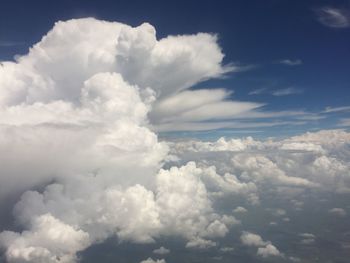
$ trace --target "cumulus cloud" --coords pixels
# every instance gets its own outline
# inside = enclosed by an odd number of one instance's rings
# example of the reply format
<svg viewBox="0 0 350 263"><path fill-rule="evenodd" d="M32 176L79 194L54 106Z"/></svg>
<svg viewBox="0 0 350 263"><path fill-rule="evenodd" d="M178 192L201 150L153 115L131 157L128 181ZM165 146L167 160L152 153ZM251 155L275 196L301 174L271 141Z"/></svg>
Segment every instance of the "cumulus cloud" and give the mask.
<svg viewBox="0 0 350 263"><path fill-rule="evenodd" d="M249 232L243 232L241 236L241 241L244 245L249 246L258 247L257 254L257 255L266 258L264 257L275 256L282 256L282 255L278 249L273 245L272 245L270 241L264 241L259 235Z"/></svg>
<svg viewBox="0 0 350 263"><path fill-rule="evenodd" d="M194 152L200 156L199 161L214 165L234 175L243 183L249 182L254 183L258 190L265 185L269 187L269 189L283 187L329 191L340 193L348 193L350 188L349 162L350 154L348 146L349 146L350 137L349 133L343 130L322 130L318 132L308 132L304 134L279 140L256 140L250 137L237 139L233 139L221 138L216 141L198 141L190 140L177 142L174 144L170 144L172 153L185 159L187 155ZM294 200L294 206L299 208L303 205L300 200Z"/></svg>
<svg viewBox="0 0 350 263"><path fill-rule="evenodd" d="M232 247L223 247L219 249L221 250L219 251L225 252L223 253L228 253L234 251L234 248Z"/></svg>
<svg viewBox="0 0 350 263"><path fill-rule="evenodd" d="M148 258L148 259L142 261L139 263L165 263L167 262L163 259L161 259L153 260L152 258Z"/></svg>
<svg viewBox="0 0 350 263"><path fill-rule="evenodd" d="M311 238L309 239L313 238L311 239L315 238L315 235L310 233L302 233L298 235L304 238Z"/></svg>
<svg viewBox="0 0 350 263"><path fill-rule="evenodd" d="M279 251L274 245L270 244L269 244L264 247L262 247L258 248L257 255L261 256L265 258L271 256L282 256L282 255Z"/></svg>
<svg viewBox="0 0 350 263"><path fill-rule="evenodd" d="M329 210L329 214L330 213L337 216L345 216L347 215L346 211L342 208L333 208Z"/></svg>
<svg viewBox="0 0 350 263"><path fill-rule="evenodd" d="M18 57L15 62L2 62L0 66L0 201L1 214L11 218L13 225L2 221L4 231L0 232L0 246L8 262L42 262L71 263L77 261L77 254L94 244L103 242L109 238L115 238L120 242L145 244L169 237L179 238L187 249L207 249L221 244L218 240L229 234L232 227L240 227L241 222L231 215L235 207L259 205L260 197L267 190L285 194L306 191L329 191L341 194L350 193L349 166L349 133L343 130L321 131L279 140L258 140L251 138L233 139L221 138L215 142L192 141L167 143L161 142L150 127L158 129L162 125L189 127L217 127L218 123L231 126L233 122L219 121L240 114L248 116L265 115L255 110L262 106L256 103L231 101L232 94L222 89L190 90L191 86L209 78L219 77L234 68L222 65L223 54L220 49L215 35L203 33L183 36L171 36L157 40L154 27L146 23L134 28L124 24L87 18L56 23L52 30L30 49L28 54ZM242 242L258 247L258 255L279 255L277 248L256 234L246 232L241 236ZM148 259L144 262L164 263L164 260ZM154 253L167 251L162 247ZM236 203L227 202L228 198ZM222 208L231 205L228 210Z"/></svg>
<svg viewBox="0 0 350 263"><path fill-rule="evenodd" d="M246 208L239 206L232 211L235 213L246 213L248 210Z"/></svg>
<svg viewBox="0 0 350 263"><path fill-rule="evenodd" d="M254 246L259 247L264 246L268 244L268 242L263 241L263 239L259 235L249 232L243 232L240 238L243 244L249 246Z"/></svg>
<svg viewBox="0 0 350 263"><path fill-rule="evenodd" d="M32 223L31 231L25 231L20 234L7 231L1 233L0 238L0 244L7 247L6 254L7 260L10 262L71 262L75 260L75 252L87 247L90 243L89 237L88 233L75 229L71 226L64 223L49 214L44 214L34 219Z"/></svg>
<svg viewBox="0 0 350 263"><path fill-rule="evenodd" d="M164 255L170 253L170 250L162 246L163 247L161 247L157 249L153 250L153 253L161 255Z"/></svg>
<svg viewBox="0 0 350 263"><path fill-rule="evenodd" d="M232 175L219 176L213 167L198 167L193 161L184 166L159 170L168 157L168 145L158 141L157 135L150 129L148 114L153 110L157 115L157 109L167 106L183 96L192 85L207 79L221 76L234 68L222 66L223 54L217 44L217 36L210 34L200 33L195 35L171 36L157 40L154 27L147 23L134 28L124 24L87 18L59 22L25 55L18 57L15 62L2 62L0 66L0 134L1 170L0 195L1 201L15 200L3 207L13 206L14 219L20 227L18 231L3 231L0 235L0 244L9 262L76 262L76 253L95 243L102 242L110 237L117 237L120 242L148 243L153 242L159 237L173 235L185 239L188 248L202 248L217 245L212 239L224 237L232 226L240 223L232 216L217 213L214 208L212 198L216 193L248 191L254 190L254 185L242 183ZM208 103L222 112L220 102L239 112L241 105L228 102L226 90L213 91L200 91L198 104L184 106L183 111L190 111L191 119L199 114L192 114L195 108ZM257 107L248 103L243 108ZM209 101L214 93L217 99Z"/></svg>

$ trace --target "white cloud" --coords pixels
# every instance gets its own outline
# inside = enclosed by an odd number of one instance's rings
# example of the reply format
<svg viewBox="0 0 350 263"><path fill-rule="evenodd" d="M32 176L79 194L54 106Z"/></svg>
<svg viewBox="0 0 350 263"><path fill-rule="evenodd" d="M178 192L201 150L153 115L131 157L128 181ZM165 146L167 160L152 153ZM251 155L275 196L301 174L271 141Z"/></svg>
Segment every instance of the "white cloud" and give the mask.
<svg viewBox="0 0 350 263"><path fill-rule="evenodd" d="M164 255L170 253L170 250L162 246L163 247L161 247L157 249L153 250L153 253L161 255Z"/></svg>
<svg viewBox="0 0 350 263"><path fill-rule="evenodd" d="M24 42L18 41L4 40L0 40L0 47L11 47L15 46L24 45Z"/></svg>
<svg viewBox="0 0 350 263"><path fill-rule="evenodd" d="M285 216L286 215L286 211L283 209L277 209L273 211L273 215L278 216Z"/></svg>
<svg viewBox="0 0 350 263"><path fill-rule="evenodd" d="M210 247L215 247L217 245L216 242L213 241L200 238L195 238L193 239L192 239L186 244L186 248L205 249L212 248Z"/></svg>
<svg viewBox="0 0 350 263"><path fill-rule="evenodd" d="M324 111L321 112L323 113L328 113L341 112L345 112L350 111L350 106L343 106L339 107L326 107Z"/></svg>
<svg viewBox="0 0 350 263"><path fill-rule="evenodd" d="M76 253L97 242L103 242L107 237L115 236L122 242L149 243L161 236L175 235L185 239L188 247L204 248L216 245L211 239L225 236L232 225L240 223L234 217L218 214L213 207L211 188L218 192L231 192L250 191L251 186L240 182L232 175L219 176L213 168L199 168L193 163L177 168L159 170L167 158L168 148L166 144L158 141L157 135L149 129L148 115L157 102L181 93L193 85L209 78L218 77L235 68L222 66L223 55L218 45L216 36L204 33L184 36L171 36L157 41L154 27L146 23L134 28L124 24L88 18L57 22L52 30L30 49L29 53L17 58L16 62L3 62L0 66L0 134L1 172L0 183L1 201L13 195L20 196L14 210L15 219L23 229L22 233L4 232L0 233L1 245L9 262L76 262ZM228 92L219 90L213 106L220 116L222 112L220 99L232 109L237 108L237 112L241 111L241 104L227 101ZM216 91L202 91L200 103L204 103ZM200 111L193 115L194 108L189 114L202 120ZM242 108L250 108L251 104L244 104Z"/></svg>
<svg viewBox="0 0 350 263"><path fill-rule="evenodd" d="M308 245L312 244L316 241L312 238L307 238L302 240L301 239L301 244Z"/></svg>
<svg viewBox="0 0 350 263"><path fill-rule="evenodd" d="M213 122L209 121L199 122L178 122L180 123L175 122L163 123L155 126L154 129L159 132L176 131L205 131L221 129L238 129L255 128L280 126L291 125L302 125L306 123L303 121L264 121L266 122L260 121L236 121L233 120L229 121L217 121ZM254 115L249 116L250 119L257 113L250 112Z"/></svg>
<svg viewBox="0 0 350 263"><path fill-rule="evenodd" d="M349 175L349 159L350 154L348 146L350 140L349 133L343 130L323 130L316 132L308 132L304 134L283 139L284 140L272 139L259 141L252 138L231 139L221 138L219 140L211 142L190 140L177 142L171 146L171 152L179 157L190 155L192 156L201 155L200 161L220 167L225 171L235 175L242 182L253 182L257 188L257 193L259 193L259 189L264 186L280 188L278 187L284 187L284 194L288 193L285 187L289 188L288 192L298 189L311 189L322 191L329 191L339 193L348 193L350 188ZM301 207L302 203L295 203L295 207Z"/></svg>
<svg viewBox="0 0 350 263"><path fill-rule="evenodd" d="M274 96L284 96L296 94L300 94L303 93L303 90L292 87L289 87L287 88L274 90L270 93Z"/></svg>
<svg viewBox="0 0 350 263"><path fill-rule="evenodd" d="M347 28L350 26L349 11L345 9L336 8L332 7L324 7L314 10L316 11L317 19L319 22L328 27L335 28Z"/></svg>
<svg viewBox="0 0 350 263"><path fill-rule="evenodd" d="M211 238L222 237L227 234L231 225L238 224L238 222L234 217L222 216L217 215L213 210L211 200L209 199L207 187L210 190L214 185L219 190L225 191L227 186L229 191L231 191L230 182L225 183L220 181L218 186L216 179L221 179L211 167L202 169L198 167L192 162L180 168L173 167L169 170L161 170L157 179L157 203L161 220L166 227L164 228L165 234L172 234L181 235L188 239L187 247L197 247L201 248L215 245L215 243L205 238ZM212 181L207 181L207 176Z"/></svg>
<svg viewBox="0 0 350 263"><path fill-rule="evenodd" d="M290 60L292 59L283 59L285 60L280 60L279 63L282 64L289 66L295 66L303 64L302 60L300 59Z"/></svg>
<svg viewBox="0 0 350 263"><path fill-rule="evenodd" d="M274 245L270 244L269 244L264 247L262 247L258 248L257 255L261 256L265 258L265 257L274 256L282 256L282 255L279 251Z"/></svg>
<svg viewBox="0 0 350 263"><path fill-rule="evenodd" d="M302 233L298 235L305 238L315 238L315 235L310 233Z"/></svg>
<svg viewBox="0 0 350 263"><path fill-rule="evenodd" d="M343 127L350 127L350 118L342 118L338 124L338 126Z"/></svg>
<svg viewBox="0 0 350 263"><path fill-rule="evenodd" d="M263 240L259 235L249 232L243 232L240 238L243 244L248 246L252 246L261 247L267 245L268 243L264 241Z"/></svg>
<svg viewBox="0 0 350 263"><path fill-rule="evenodd" d="M165 263L167 262L163 259L161 259L153 260L152 258L148 258L148 259L142 261L139 263Z"/></svg>
<svg viewBox="0 0 350 263"><path fill-rule="evenodd" d="M248 95L257 95L262 94L268 92L268 89L266 88L258 88L260 89L256 89L249 92Z"/></svg>
<svg viewBox="0 0 350 263"><path fill-rule="evenodd" d="M333 214L337 216L342 216L342 217L347 215L346 211L342 208L333 208L329 210L329 213Z"/></svg>
<svg viewBox="0 0 350 263"><path fill-rule="evenodd" d="M246 208L240 206L236 207L233 211L235 213L246 213L248 210Z"/></svg>
<svg viewBox="0 0 350 263"><path fill-rule="evenodd" d="M225 252L223 253L231 252L235 250L233 247L224 247L220 248L220 251Z"/></svg>
<svg viewBox="0 0 350 263"><path fill-rule="evenodd" d="M293 87L287 87L289 88L277 89L273 90L266 88L262 88L254 90L248 93L248 95L255 95L266 94L274 96L284 96L303 93L303 91L304 90ZM275 112L271 114L278 115L283 115L287 116L290 114L285 114L289 112ZM299 112L300 114L305 115L306 115L307 118L310 114L312 117L312 114L310 113L305 113ZM297 115L298 115L298 112L291 112L293 115L293 113ZM267 115L270 113L266 112Z"/></svg>
<svg viewBox="0 0 350 263"><path fill-rule="evenodd" d="M235 124L247 127L278 125L286 123L246 123L221 120L239 114L267 116L256 110L261 104L231 101L231 94L222 89L189 91L190 86L210 78L219 77L233 68L222 66L223 55L218 45L216 36L204 33L185 36L171 36L157 41L154 28L149 23L133 28L123 24L87 18L60 22L38 43L31 48L28 54L18 58L16 62L3 62L0 66L0 194L0 200L15 199L16 204L5 204L13 207L13 215L20 232L3 231L0 235L0 243L8 262L76 262L76 253L114 236L121 242L150 243L161 237L175 237L183 239L187 248L206 249L220 244L217 240L227 235L232 226L241 224L235 217L217 211L216 204L227 197L257 205L264 185L276 188L325 190L340 193L349 192L349 133L340 130L311 133L282 140L227 139L222 138L215 142L204 142L169 144L159 141L151 126L148 114L162 125L177 126L203 128L229 127ZM261 256L277 253L271 243L250 232L245 242L259 247ZM184 156L189 149L198 153L186 162ZM173 110L172 114L166 114L164 110Z"/></svg>
<svg viewBox="0 0 350 263"><path fill-rule="evenodd" d="M258 247L257 254L258 255L263 257L276 256L282 256L282 255L277 248L273 245L272 245L270 241L264 241L259 235L249 232L244 231L246 232L243 232L240 238L242 243L247 246L249 246Z"/></svg>
<svg viewBox="0 0 350 263"><path fill-rule="evenodd" d="M228 98L231 94L230 92L220 89L214 89L212 90L190 90L184 91L159 101L154 108L151 115L155 121L164 122L174 121L179 122L199 121L231 118L241 113L249 111L263 106L263 104L248 102L243 102L228 100Z"/></svg>
<svg viewBox="0 0 350 263"><path fill-rule="evenodd" d="M32 227L31 231L25 231L19 234L13 232L5 231L0 234L0 245L7 248L6 253L6 257L9 262L71 262L75 261L75 253L80 250L84 249L90 245L89 234L81 230L74 229L73 227L62 222L49 214L44 214L35 219L32 223Z"/></svg>

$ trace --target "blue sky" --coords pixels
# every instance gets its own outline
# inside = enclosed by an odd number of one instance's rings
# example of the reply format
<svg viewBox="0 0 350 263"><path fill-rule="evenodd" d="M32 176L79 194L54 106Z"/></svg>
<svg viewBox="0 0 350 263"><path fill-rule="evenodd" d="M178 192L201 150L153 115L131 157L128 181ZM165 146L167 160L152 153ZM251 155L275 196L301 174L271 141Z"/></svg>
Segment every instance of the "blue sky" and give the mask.
<svg viewBox="0 0 350 263"><path fill-rule="evenodd" d="M296 125L284 125L276 130L276 126L245 129L233 129L209 132L214 137L232 132L232 136L238 133L244 134L248 133L269 136L284 135L317 129L338 128L341 123L348 125L349 109L345 109L328 114L320 113L328 107L335 108L349 106L350 90L350 31L349 24L335 25L337 17L332 17L324 22L321 11L328 7L341 12L349 23L350 1L281 1L269 0L267 1L178 1L174 2L154 1L60 1L47 3L47 1L8 1L2 4L0 12L0 60L10 60L17 54L25 54L30 46L39 41L44 34L50 29L56 21L90 16L100 19L121 22L136 26L146 21L156 27L158 39L168 35L191 34L199 32L206 32L218 34L220 47L225 55L224 63L233 63L242 67L242 72L227 74L225 78L199 83L194 88L222 88L234 91L233 98L240 101L260 102L264 104L263 111L303 111L319 116ZM280 117L277 121L288 121L287 117ZM175 132L175 136L193 134ZM205 132L200 132L201 136L205 136Z"/></svg>

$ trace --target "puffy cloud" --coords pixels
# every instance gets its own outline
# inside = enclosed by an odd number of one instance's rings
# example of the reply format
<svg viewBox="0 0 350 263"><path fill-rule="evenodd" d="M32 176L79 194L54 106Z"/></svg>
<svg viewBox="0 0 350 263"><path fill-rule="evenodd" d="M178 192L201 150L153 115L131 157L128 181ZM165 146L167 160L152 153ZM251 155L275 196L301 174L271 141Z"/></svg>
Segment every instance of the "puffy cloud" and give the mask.
<svg viewBox="0 0 350 263"><path fill-rule="evenodd" d="M246 208L240 206L236 207L233 211L235 213L246 213L248 210Z"/></svg>
<svg viewBox="0 0 350 263"><path fill-rule="evenodd" d="M223 247L219 249L221 250L219 251L221 251L225 253L231 252L235 250L234 249L233 247Z"/></svg>
<svg viewBox="0 0 350 263"><path fill-rule="evenodd" d="M57 22L52 30L38 43L31 48L29 54L19 58L17 63L8 62L2 63L1 71L3 91L1 96L3 104L17 104L24 101L28 102L56 100L60 99L79 100L81 84L91 76L99 72L106 72L111 71L120 73L126 81L144 87L151 87L163 96L185 89L202 80L219 76L227 70L221 66L223 55L216 42L216 35L201 33L196 35L178 36L171 36L157 41L154 27L147 23L135 28L120 23L101 21L91 18L71 20L65 22ZM161 80L154 76L162 76Z"/></svg>
<svg viewBox="0 0 350 263"><path fill-rule="evenodd" d="M280 149L285 150L303 151L307 151L324 152L323 148L319 145L311 143L299 142L286 142L285 144L284 142L280 148Z"/></svg>
<svg viewBox="0 0 350 263"><path fill-rule="evenodd" d="M134 28L123 24L87 18L56 23L53 29L25 55L12 62L2 62L0 66L0 205L1 213L8 217L12 208L17 233L11 225L4 226L13 230L0 233L0 244L8 262L75 262L77 253L110 237L115 237L121 242L148 243L171 236L184 240L186 247L204 249L216 246L219 239L227 235L231 227L241 223L235 217L224 214L225 206L230 206L227 212L240 205L258 204L266 186L287 194L293 189L309 189L346 193L350 190L349 169L349 133L341 130L316 132L281 140L256 141L252 138L236 139L221 138L215 142L192 142L168 143L160 142L150 127L164 125L188 127L188 123L197 128L233 124L219 119L226 119L238 114L254 115L260 104L230 101L231 94L224 90L188 90L191 86L209 78L218 77L233 68L222 66L223 55L218 45L216 36L203 33L185 36L171 36L157 41L154 27L146 23ZM243 239L256 241L244 241L259 247L261 256L277 254L276 249L271 243L249 232ZM148 259L148 263L166 261Z"/></svg>
<svg viewBox="0 0 350 263"><path fill-rule="evenodd" d="M312 189L316 190L329 191L340 193L348 193L350 184L349 164L350 154L349 149L350 133L343 130L323 130L316 132L310 132L281 140L271 139L259 141L249 137L241 139L232 139L220 138L219 140L211 142L190 140L186 141L180 141L169 145L171 148L171 152L180 158L188 158L187 156L195 153L201 157L197 158L202 162L214 165L224 171L234 175L243 183L254 183L259 191L265 185L272 186L277 189L281 187ZM295 206L300 207L302 203L296 203Z"/></svg>
<svg viewBox="0 0 350 263"><path fill-rule="evenodd" d="M148 258L148 259L142 261L139 263L165 263L167 262L163 259L153 260L152 258Z"/></svg>
<svg viewBox="0 0 350 263"><path fill-rule="evenodd" d="M276 256L282 256L282 255L277 248L273 245L272 245L270 241L264 241L259 235L249 232L244 231L246 232L243 232L240 238L242 243L247 246L251 246L258 247L257 254L258 255L263 257Z"/></svg>
<svg viewBox="0 0 350 263"><path fill-rule="evenodd" d="M337 216L345 216L347 215L346 211L342 208L333 208L329 210L329 213L333 214Z"/></svg>
<svg viewBox="0 0 350 263"><path fill-rule="evenodd" d="M216 242L213 241L200 238L193 238L195 239L191 239L186 245L187 248L204 249L206 249L217 246L216 245Z"/></svg>
<svg viewBox="0 0 350 263"><path fill-rule="evenodd" d="M234 167L242 172L241 176L247 180L252 180L258 183L265 183L282 185L289 186L313 187L315 184L306 179L298 177L293 176L289 176L281 169L271 160L267 157L263 155L259 154L240 154L242 155L237 155L232 158L232 162Z"/></svg>
<svg viewBox="0 0 350 263"><path fill-rule="evenodd" d="M277 209L273 211L273 215L278 216L285 216L286 215L286 211L282 209Z"/></svg>
<svg viewBox="0 0 350 263"><path fill-rule="evenodd" d="M201 248L215 245L212 241L204 239L209 238L223 237L228 233L230 225L239 223L234 217L225 216L220 216L213 211L211 200L209 198L208 191L204 182L201 178L206 176L208 172L213 172L211 168L203 169L197 167L195 163L191 162L186 165L179 168L174 166L169 170L161 170L157 179L157 192L156 201L159 208L160 217L164 225L166 225L165 232L169 234L181 235L188 239L187 247L197 247Z"/></svg>
<svg viewBox="0 0 350 263"><path fill-rule="evenodd" d="M170 253L170 250L162 246L163 247L161 247L157 249L153 250L153 253L161 255L164 255Z"/></svg>
<svg viewBox="0 0 350 263"><path fill-rule="evenodd" d="M316 241L312 238L306 238L302 240L301 239L301 244L308 245L312 244Z"/></svg>
<svg viewBox="0 0 350 263"><path fill-rule="evenodd" d="M298 235L302 237L305 238L315 238L315 235L310 233L302 233Z"/></svg>
<svg viewBox="0 0 350 263"><path fill-rule="evenodd" d="M268 243L264 241L263 240L259 235L249 232L243 232L240 238L243 244L249 246L255 246L257 247L264 246Z"/></svg>
<svg viewBox="0 0 350 263"><path fill-rule="evenodd" d="M188 247L207 247L216 243L210 239L226 236L231 226L239 223L234 217L217 214L212 204L212 189L222 192L250 191L251 185L241 183L232 175L227 174L224 179L216 173L214 168L199 168L193 163L177 168L159 170L167 159L168 147L164 142L159 142L156 134L149 129L148 114L177 97L186 94L188 88L201 81L222 75L234 68L222 66L223 54L220 49L215 35L202 33L194 35L171 36L157 41L154 27L146 23L134 28L121 23L101 21L91 18L59 22L25 55L18 57L15 62L2 62L0 66L0 162L1 170L0 185L0 201L15 200L14 215L16 222L24 229L20 233L5 231L1 233L1 245L9 262L75 262L76 253L95 243L114 236L121 241L148 243L163 235L175 235L185 239ZM216 102L227 104L228 92L220 90ZM206 103L205 97L213 95L212 91L203 91L198 107Z"/></svg>
<svg viewBox="0 0 350 263"><path fill-rule="evenodd" d="M6 253L7 260L10 262L71 262L75 259L75 254L76 252L85 248L90 245L89 234L79 229L75 229L71 226L64 223L49 214L43 214L35 219L32 223L31 231L24 231L20 234L8 231L2 232L0 235L0 245L7 248Z"/></svg>
<svg viewBox="0 0 350 263"><path fill-rule="evenodd" d="M260 143L261 142L255 141L252 137L248 137L243 139L227 139L222 137L217 140L218 141L210 142L196 141L192 140L188 141L180 142L174 145L175 149L180 152L187 151L199 152L214 151L242 151L254 147L259 147Z"/></svg>
<svg viewBox="0 0 350 263"><path fill-rule="evenodd" d="M169 170L161 170L157 177L156 194L140 185L131 186L123 190L119 185L100 188L98 180L95 176L76 178L77 182L70 182L64 185L60 184L50 184L43 193L31 191L25 193L15 207L15 214L18 221L29 229L20 234L4 232L0 235L3 240L2 244L7 250L7 257L10 262L15 261L15 257L11 251L22 251L18 257L29 257L28 262L36 262L38 253L37 249L27 253L28 249L39 245L44 249L45 259L63 256L67 258L67 262L73 261L75 253L94 243L113 235L117 236L121 241L126 240L139 243L153 242L158 235L174 235L183 237L188 240L186 247L191 248L206 248L217 245L211 239L225 236L229 232L229 227L239 223L233 216L221 216L215 213L205 185L201 180L201 176L205 171L196 167L194 162L180 168L173 167ZM76 244L65 248L66 242L62 242L62 252L56 250L56 243L49 247L46 238L37 234L38 230L43 231L48 229L48 225L31 224L47 217L56 224L58 230L64 226L72 233L74 225L78 228L76 236L84 238L77 238ZM21 246L24 236L27 241L25 247ZM38 241L32 241L32 236L36 237ZM160 249L157 253L166 251L164 249ZM98 209L91 209L91 207L98 207Z"/></svg>
<svg viewBox="0 0 350 263"><path fill-rule="evenodd" d="M264 247L262 247L258 248L257 255L261 256L265 258L265 257L274 256L282 256L282 255L279 251L274 245L270 244L269 244Z"/></svg>

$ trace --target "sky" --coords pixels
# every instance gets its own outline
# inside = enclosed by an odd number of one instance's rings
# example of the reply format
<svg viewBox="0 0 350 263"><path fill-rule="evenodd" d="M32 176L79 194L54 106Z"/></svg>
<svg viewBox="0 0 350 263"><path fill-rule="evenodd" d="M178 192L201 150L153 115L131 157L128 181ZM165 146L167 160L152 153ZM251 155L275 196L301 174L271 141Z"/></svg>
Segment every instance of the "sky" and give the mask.
<svg viewBox="0 0 350 263"><path fill-rule="evenodd" d="M191 89L211 89L222 88L234 93L227 99L260 103L263 105L256 110L263 112L278 112L282 111L299 112L299 116L285 114L274 118L259 118L229 117L221 118L227 120L238 119L242 125L217 125L213 131L197 132L185 127L179 131L168 128L161 134L167 137L176 137L180 136L217 138L228 133L232 136L249 134L261 137L276 136L296 134L312 129L348 127L349 112L348 108L350 95L349 82L350 70L349 53L350 40L349 29L349 1L278 1L221 1L217 3L210 1L180 1L172 2L154 1L148 2L136 1L61 1L48 4L46 1L10 1L2 4L0 30L0 60L12 59L18 54L25 54L32 45L41 39L42 35L50 29L56 21L90 16L109 21L117 21L136 26L146 21L156 27L158 39L171 35L191 34L199 32L217 33L219 45L224 55L223 63L237 65L236 71L226 73L224 77L216 78L195 84ZM330 113L324 113L328 109L341 109ZM336 12L327 14L327 7ZM278 125L279 135L274 131ZM253 124L244 125L247 120Z"/></svg>
<svg viewBox="0 0 350 263"><path fill-rule="evenodd" d="M266 0L262 1L55 1L7 1L0 6L0 263L81 263L96 262L145 263L214 262L344 263L350 256L350 131L349 77L350 1L306 1Z"/></svg>

